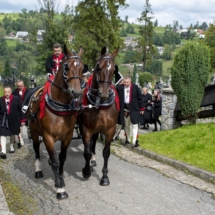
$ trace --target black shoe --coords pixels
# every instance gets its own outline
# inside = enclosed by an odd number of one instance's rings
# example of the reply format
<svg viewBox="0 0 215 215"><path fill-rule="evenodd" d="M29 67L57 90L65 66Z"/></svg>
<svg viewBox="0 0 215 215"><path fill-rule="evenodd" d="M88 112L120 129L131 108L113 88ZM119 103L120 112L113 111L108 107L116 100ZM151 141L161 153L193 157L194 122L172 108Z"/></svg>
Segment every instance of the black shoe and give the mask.
<svg viewBox="0 0 215 215"><path fill-rule="evenodd" d="M130 144L130 142L126 140L125 143L125 145Z"/></svg>
<svg viewBox="0 0 215 215"><path fill-rule="evenodd" d="M141 129L147 129L144 125Z"/></svg>
<svg viewBox="0 0 215 215"><path fill-rule="evenodd" d="M139 142L137 139L134 147L138 147L139 145L138 141Z"/></svg>
<svg viewBox="0 0 215 215"><path fill-rule="evenodd" d="M119 140L119 136L117 136L113 139L115 140Z"/></svg>
<svg viewBox="0 0 215 215"><path fill-rule="evenodd" d="M156 130L157 132L157 129L153 129L155 130L151 130L155 132Z"/></svg>
<svg viewBox="0 0 215 215"><path fill-rule="evenodd" d="M2 159L6 159L7 158L6 153L5 155L2 151L0 154L0 156Z"/></svg>
<svg viewBox="0 0 215 215"><path fill-rule="evenodd" d="M21 148L22 147L21 143L18 143L18 148Z"/></svg>

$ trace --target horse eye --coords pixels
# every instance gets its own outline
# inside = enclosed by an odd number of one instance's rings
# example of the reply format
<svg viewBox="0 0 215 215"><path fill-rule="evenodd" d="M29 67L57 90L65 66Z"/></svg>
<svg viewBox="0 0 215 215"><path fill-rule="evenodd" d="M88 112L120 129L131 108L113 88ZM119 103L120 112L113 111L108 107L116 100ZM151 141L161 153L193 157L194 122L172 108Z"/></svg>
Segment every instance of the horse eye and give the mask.
<svg viewBox="0 0 215 215"><path fill-rule="evenodd" d="M65 63L64 66L65 71L68 71L69 70L68 63Z"/></svg>
<svg viewBox="0 0 215 215"><path fill-rule="evenodd" d="M96 69L97 71L101 71L101 69L98 63Z"/></svg>

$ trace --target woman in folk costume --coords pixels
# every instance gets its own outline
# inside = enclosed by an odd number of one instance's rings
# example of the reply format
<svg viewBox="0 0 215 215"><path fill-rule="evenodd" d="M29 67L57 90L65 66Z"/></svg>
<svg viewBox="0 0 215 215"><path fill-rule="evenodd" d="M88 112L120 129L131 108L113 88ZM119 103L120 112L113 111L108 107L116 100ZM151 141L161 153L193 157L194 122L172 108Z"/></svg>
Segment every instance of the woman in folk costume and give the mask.
<svg viewBox="0 0 215 215"><path fill-rule="evenodd" d="M10 87L5 87L4 90L4 96L0 98L0 133L1 147L0 158L5 159L6 159L6 137L10 137L10 153L14 153L15 151L13 146L14 144L14 135L18 135L20 131L20 125L25 125L25 122L24 115L21 110L22 106L20 99L16 96L12 95L12 92Z"/></svg>
<svg viewBox="0 0 215 215"><path fill-rule="evenodd" d="M16 96L20 99L21 103L22 105L24 100L25 98L25 97L29 91L29 89L25 87L23 80L18 80L16 83L17 87L14 91L13 89L12 95ZM18 146L19 148L24 145L23 136L23 126L20 127L20 132L18 136L19 142L18 141Z"/></svg>

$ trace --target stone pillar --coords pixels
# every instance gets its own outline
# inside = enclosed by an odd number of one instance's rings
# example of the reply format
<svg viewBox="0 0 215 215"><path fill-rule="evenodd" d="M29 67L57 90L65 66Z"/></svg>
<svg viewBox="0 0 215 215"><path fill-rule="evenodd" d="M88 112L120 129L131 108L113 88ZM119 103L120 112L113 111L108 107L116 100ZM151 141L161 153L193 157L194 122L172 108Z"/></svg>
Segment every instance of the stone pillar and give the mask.
<svg viewBox="0 0 215 215"><path fill-rule="evenodd" d="M161 126L161 130L167 130L176 128L180 126L181 126L181 122L176 121L175 115L176 116L175 112L174 112L177 101L177 97L176 96L171 88L164 88L160 91L162 91L162 112L161 121L162 125Z"/></svg>

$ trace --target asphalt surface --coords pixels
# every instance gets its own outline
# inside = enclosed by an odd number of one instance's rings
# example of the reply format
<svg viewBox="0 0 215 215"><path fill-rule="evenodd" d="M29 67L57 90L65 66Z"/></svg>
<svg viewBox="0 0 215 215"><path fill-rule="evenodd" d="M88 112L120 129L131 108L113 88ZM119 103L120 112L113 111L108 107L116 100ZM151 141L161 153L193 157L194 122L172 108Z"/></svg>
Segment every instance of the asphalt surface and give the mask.
<svg viewBox="0 0 215 215"><path fill-rule="evenodd" d="M25 146L12 155L8 154L7 161L1 161L5 171L10 174L16 184L23 188L23 193L26 193L34 199L36 207L32 208L34 215L69 214L69 215L78 214L100 214L104 215L117 214L129 214L160 215L215 215L215 202L212 193L215 193L215 186L203 180L167 165L148 158L144 156L132 151L133 148L128 149L116 142L112 144L112 153L109 159L109 174L110 184L107 188L99 185L100 179L102 175L102 167L103 163L102 152L103 144L97 144L96 153L97 167L95 167L89 180L83 179L81 171L84 165L83 150L83 146L80 140L73 140L68 150L67 158L64 170L64 176L66 185L65 189L69 195L69 199L59 201L55 198L56 194L56 190L54 186L53 173L48 163L48 155L43 143L41 146L41 159L44 178L38 179L34 179L34 154L31 142L25 138ZM0 215L7 214L8 208L5 207L4 199L0 188ZM56 143L57 152L59 152L59 143ZM7 213L1 213L5 210Z"/></svg>

